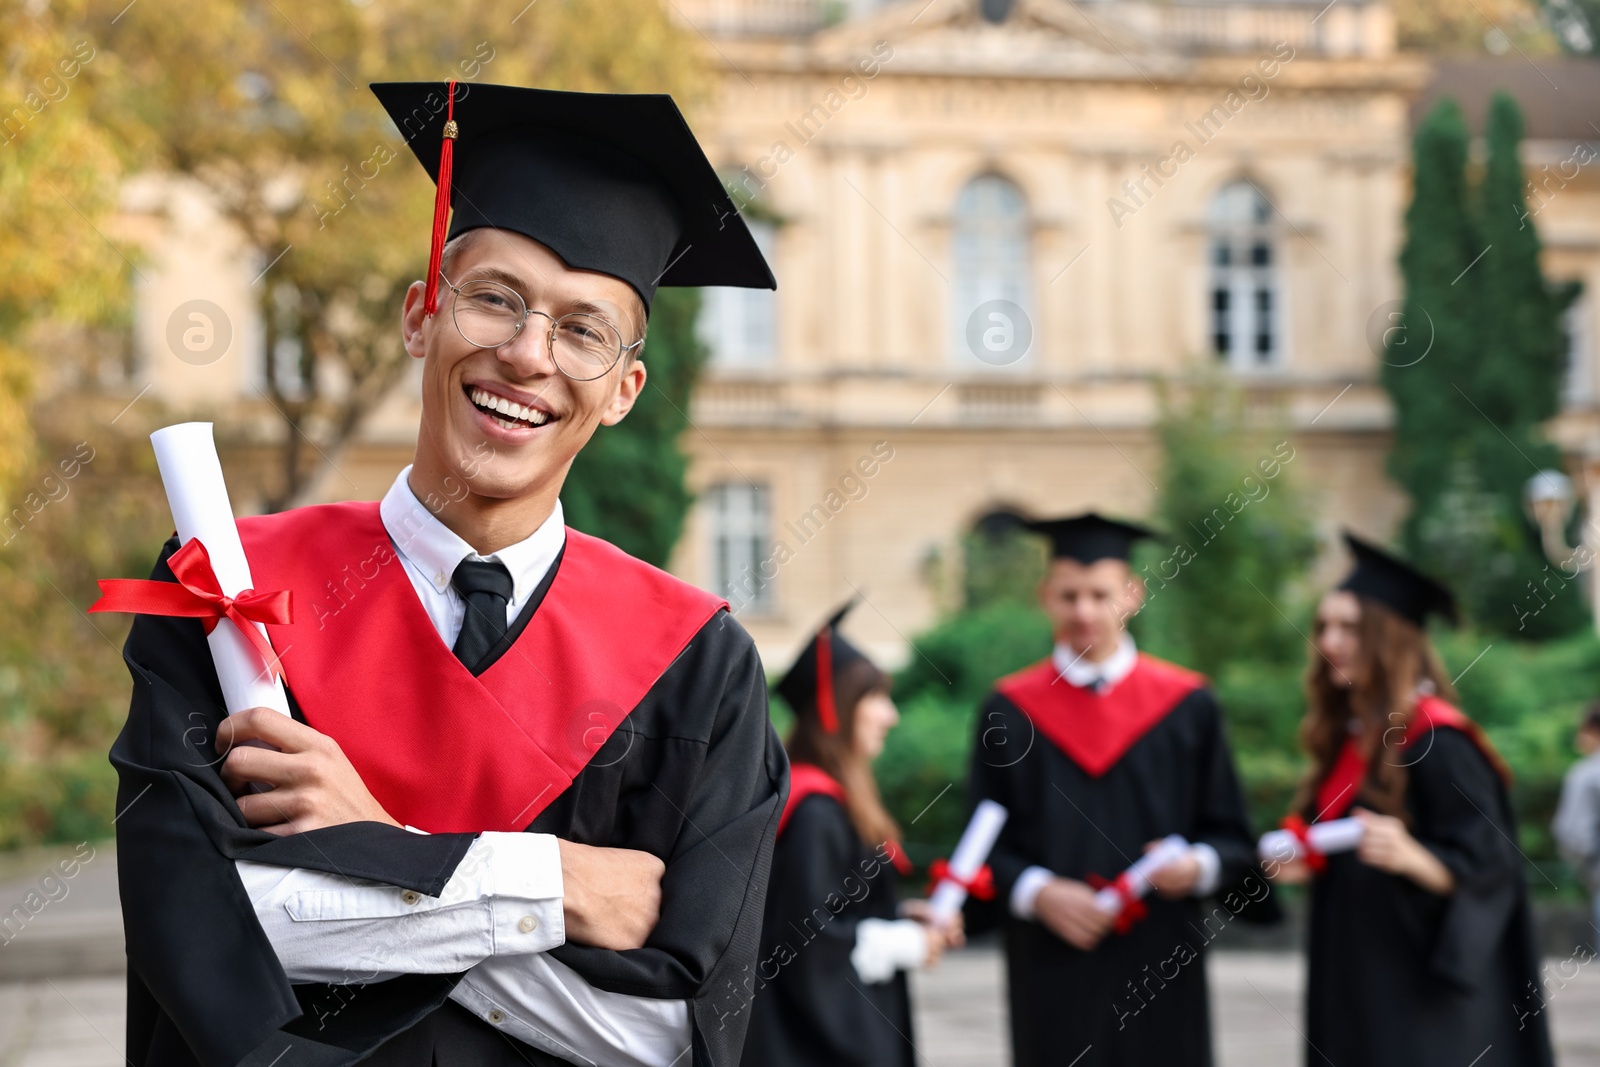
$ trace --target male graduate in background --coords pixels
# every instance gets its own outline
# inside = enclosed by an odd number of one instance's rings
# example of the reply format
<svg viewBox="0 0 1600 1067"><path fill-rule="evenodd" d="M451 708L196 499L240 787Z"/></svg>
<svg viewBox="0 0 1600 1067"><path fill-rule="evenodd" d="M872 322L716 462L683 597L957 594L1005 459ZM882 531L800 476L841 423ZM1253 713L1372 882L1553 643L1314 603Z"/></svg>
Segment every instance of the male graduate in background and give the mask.
<svg viewBox="0 0 1600 1067"><path fill-rule="evenodd" d="M111 753L119 774L118 864L129 960L128 1060L137 1067L372 1064L387 1067L603 1064L613 1067L737 1064L747 1014L727 1020L719 996L753 967L787 764L768 722L764 675L752 642L720 601L563 524L558 494L574 457L597 429L623 419L646 384L640 345L657 285L774 287L766 264L671 99L448 84L377 84L373 89L439 186L428 278L410 286L400 324L406 351L422 364L422 414L415 455L380 502L313 506L239 523L257 590L291 590L294 622L267 628L282 661L294 718L258 708L227 718L200 621L141 614L124 650L135 684L130 720ZM171 540L155 570L164 582L188 569Z"/></svg>
<svg viewBox="0 0 1600 1067"><path fill-rule="evenodd" d="M970 800L994 799L1011 814L990 859L999 898L1008 905L1004 929L1014 1064L1019 1067L1161 1064L1166 1067L1212 1063L1203 945L1232 914L1202 915L1198 899L1245 876L1256 852L1217 703L1199 675L1138 652L1124 625L1143 603L1144 587L1128 565L1131 545L1149 531L1091 514L1027 525L1050 540L1052 561L1038 591L1056 642L1050 658L1001 680L981 708L972 763ZM1153 876L1154 896L1115 920L1095 905L1095 884L1115 878L1155 842L1175 833L1192 844L1187 856Z"/></svg>

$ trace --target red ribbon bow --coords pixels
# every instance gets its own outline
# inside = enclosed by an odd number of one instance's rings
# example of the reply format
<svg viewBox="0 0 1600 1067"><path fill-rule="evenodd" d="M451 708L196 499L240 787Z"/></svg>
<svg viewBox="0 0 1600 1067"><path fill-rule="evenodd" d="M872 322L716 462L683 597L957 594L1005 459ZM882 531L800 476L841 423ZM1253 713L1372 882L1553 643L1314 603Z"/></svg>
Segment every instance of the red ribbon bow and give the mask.
<svg viewBox="0 0 1600 1067"><path fill-rule="evenodd" d="M266 637L253 623L289 624L292 619L292 594L288 589L261 593L244 589L236 598L224 595L202 542L192 538L167 560L177 583L143 579L114 579L97 581L103 595L86 610L90 612L124 612L155 615L200 618L206 634L211 634L221 617L230 618L260 655L272 679L281 677L281 664Z"/></svg>
<svg viewBox="0 0 1600 1067"><path fill-rule="evenodd" d="M1090 873L1086 879L1087 884L1096 891L1105 888L1111 888L1120 899L1122 906L1115 920L1113 928L1116 933L1125 934L1136 923L1146 917L1148 909L1143 900L1136 896L1126 871L1112 880L1108 880L1098 874Z"/></svg>
<svg viewBox="0 0 1600 1067"><path fill-rule="evenodd" d="M992 870L987 864L981 866L970 880L964 880L956 875L950 868L947 859L940 858L934 860L929 867L930 883L929 890L930 894L939 883L947 881L963 888L971 896L979 900L986 901L993 899L995 895L995 887Z"/></svg>
<svg viewBox="0 0 1600 1067"><path fill-rule="evenodd" d="M1281 828L1293 835L1299 843L1301 851L1310 869L1316 874L1320 874L1326 869L1327 863L1326 855L1312 845L1309 836L1309 826L1299 814L1292 814L1282 819Z"/></svg>

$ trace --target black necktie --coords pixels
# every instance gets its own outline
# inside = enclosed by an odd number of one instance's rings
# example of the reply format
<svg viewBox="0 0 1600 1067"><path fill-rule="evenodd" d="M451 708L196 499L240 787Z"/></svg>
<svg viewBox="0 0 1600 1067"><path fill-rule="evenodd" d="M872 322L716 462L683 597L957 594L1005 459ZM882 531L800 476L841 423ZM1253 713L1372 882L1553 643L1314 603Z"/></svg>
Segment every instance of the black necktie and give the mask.
<svg viewBox="0 0 1600 1067"><path fill-rule="evenodd" d="M507 607L514 588L512 578L507 568L500 562L463 560L454 571L451 581L464 600L465 613L462 627L453 647L453 654L472 671L503 638L507 630Z"/></svg>

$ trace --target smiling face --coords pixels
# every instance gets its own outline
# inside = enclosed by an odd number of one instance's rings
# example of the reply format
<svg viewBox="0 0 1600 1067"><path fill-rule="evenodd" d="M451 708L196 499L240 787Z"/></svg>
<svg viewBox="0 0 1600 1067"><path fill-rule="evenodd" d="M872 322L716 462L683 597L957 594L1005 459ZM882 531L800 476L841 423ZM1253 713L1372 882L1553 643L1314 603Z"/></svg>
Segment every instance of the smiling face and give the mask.
<svg viewBox="0 0 1600 1067"><path fill-rule="evenodd" d="M448 526L467 512L498 514L510 543L528 535L551 512L571 462L599 426L617 424L631 408L645 383L645 367L636 357L625 356L599 379L577 382L558 371L549 348L550 319L534 313L513 340L496 348L479 348L464 339L451 316L455 293L441 283L437 313L424 315L424 284L416 281L407 293L402 326L407 353L423 361L422 417L410 486ZM478 278L499 282L519 294L529 309L555 317L575 313L598 315L616 326L626 345L643 336L644 304L629 284L606 274L569 268L544 245L508 230L471 230L456 248L446 273L456 287ZM505 546L475 544L480 552Z"/></svg>

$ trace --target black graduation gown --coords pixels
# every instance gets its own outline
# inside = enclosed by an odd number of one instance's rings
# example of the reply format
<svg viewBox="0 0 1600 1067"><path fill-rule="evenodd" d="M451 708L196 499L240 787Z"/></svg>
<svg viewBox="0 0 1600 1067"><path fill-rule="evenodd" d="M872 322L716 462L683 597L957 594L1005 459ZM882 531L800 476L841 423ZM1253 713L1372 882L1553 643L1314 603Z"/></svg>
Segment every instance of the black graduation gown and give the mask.
<svg viewBox="0 0 1600 1067"><path fill-rule="evenodd" d="M1014 1067L1075 1064L1079 1067L1208 1065L1213 1061L1203 949L1270 887L1251 873L1255 848L1217 702L1203 687L1184 697L1099 777L1090 774L1041 732L1018 706L997 690L988 697L980 712L972 765L971 800L992 799L1006 807L1010 816L990 858L1003 923ZM1114 878L1142 854L1145 843L1175 833L1215 848L1221 862L1219 899L1170 901L1153 894L1146 898L1149 914L1125 933L1110 933L1089 953L1070 946L1037 921L1020 921L1009 912L1009 896L1021 872L1035 864L1069 879Z"/></svg>
<svg viewBox="0 0 1600 1067"><path fill-rule="evenodd" d="M1412 834L1452 871L1458 886L1450 896L1435 896L1407 879L1364 864L1353 853L1331 854L1311 893L1306 1063L1392 1067L1447 1063L1485 1067L1540 1067L1553 1062L1540 988L1539 963L1515 822L1502 780L1475 742L1460 730L1442 726L1415 745L1426 754L1409 766L1406 799Z"/></svg>
<svg viewBox="0 0 1600 1067"><path fill-rule="evenodd" d="M884 983L864 983L849 959L862 918L898 919L895 870L886 851L869 849L860 839L843 806L831 796L816 794L799 801L776 845L755 980L753 1013L743 1061L746 1067L911 1067L915 1063L908 981L903 970Z"/></svg>
<svg viewBox="0 0 1600 1067"><path fill-rule="evenodd" d="M214 667L199 620L139 615L123 651L134 682L129 719L110 754L119 775L117 843L128 956L127 1057L132 1067L345 1065L359 1060L388 1067L562 1063L501 1033L446 999L460 975L410 975L362 986L290 985L261 927L233 863L236 859L321 870L438 895L476 835L463 833L420 835L377 823L346 824L281 838L247 827L219 775L213 743L224 709ZM569 943L551 953L598 988L629 995L691 1001L694 1065L737 1064L744 1034L743 1017L724 1017L725 988L755 963L772 843L786 787L787 759L769 724L764 673L749 635L723 609L712 616L567 789L525 828L582 843L649 850L667 862L660 919L646 949L618 952ZM559 558L515 626L518 633L537 610L561 562ZM175 537L166 544L152 577L172 581L166 559L179 546ZM449 734L440 732L440 759L449 759Z"/></svg>

